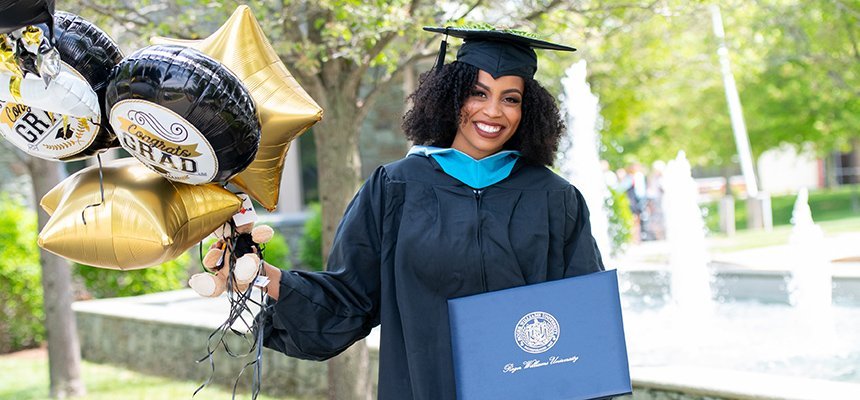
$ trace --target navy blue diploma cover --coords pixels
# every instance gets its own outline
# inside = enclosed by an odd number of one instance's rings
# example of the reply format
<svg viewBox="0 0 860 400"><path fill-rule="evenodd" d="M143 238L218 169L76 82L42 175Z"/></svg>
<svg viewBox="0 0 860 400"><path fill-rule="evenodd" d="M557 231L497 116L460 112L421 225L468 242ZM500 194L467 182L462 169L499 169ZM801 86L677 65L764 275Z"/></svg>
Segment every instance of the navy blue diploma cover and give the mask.
<svg viewBox="0 0 860 400"><path fill-rule="evenodd" d="M492 399L594 399L632 393L616 270L591 274L448 300L457 400Z"/></svg>

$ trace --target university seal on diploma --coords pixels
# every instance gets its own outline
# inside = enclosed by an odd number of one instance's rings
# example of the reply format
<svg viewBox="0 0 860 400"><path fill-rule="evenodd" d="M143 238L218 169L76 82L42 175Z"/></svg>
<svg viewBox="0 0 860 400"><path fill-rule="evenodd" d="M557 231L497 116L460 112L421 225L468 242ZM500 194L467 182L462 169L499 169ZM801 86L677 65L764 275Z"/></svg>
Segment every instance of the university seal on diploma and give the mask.
<svg viewBox="0 0 860 400"><path fill-rule="evenodd" d="M559 323L553 315L546 312L538 311L524 315L516 325L514 332L515 339L518 346L524 351L534 354L543 353L553 347L558 340L560 332Z"/></svg>

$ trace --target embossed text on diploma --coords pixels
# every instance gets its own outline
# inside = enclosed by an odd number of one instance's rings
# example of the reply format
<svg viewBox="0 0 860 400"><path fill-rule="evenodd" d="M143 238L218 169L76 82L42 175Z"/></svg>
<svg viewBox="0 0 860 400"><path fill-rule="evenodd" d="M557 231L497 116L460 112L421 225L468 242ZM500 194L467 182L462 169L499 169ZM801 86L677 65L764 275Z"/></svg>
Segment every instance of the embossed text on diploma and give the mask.
<svg viewBox="0 0 860 400"><path fill-rule="evenodd" d="M567 363L575 363L580 358L577 356L572 356L564 358L557 356L551 356L547 359L533 359L524 361L519 364L509 363L505 365L502 369L504 373L509 373L513 374L525 369L531 369Z"/></svg>

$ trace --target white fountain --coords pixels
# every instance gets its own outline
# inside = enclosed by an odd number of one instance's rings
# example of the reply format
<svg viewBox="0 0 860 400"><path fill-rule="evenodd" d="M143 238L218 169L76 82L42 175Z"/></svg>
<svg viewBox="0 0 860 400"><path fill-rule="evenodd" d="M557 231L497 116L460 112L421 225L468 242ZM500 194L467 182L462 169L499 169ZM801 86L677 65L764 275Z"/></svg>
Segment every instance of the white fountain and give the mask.
<svg viewBox="0 0 860 400"><path fill-rule="evenodd" d="M791 220L793 227L789 240L790 262L789 266L791 277L788 283L789 298L797 313L798 328L809 340L809 345L804 349L810 354L821 354L838 355L839 351L837 344L839 338L834 323L832 303L832 275L831 266L825 255L823 230L814 223L808 201L808 190L801 187L795 202Z"/></svg>
<svg viewBox="0 0 860 400"><path fill-rule="evenodd" d="M710 284L711 277L707 266L709 259L705 241L705 228L701 212L697 202L698 188L691 174L691 168L684 152L680 151L675 159L668 162L663 175L664 194L662 203L665 221L667 238L670 248L671 293L673 302L680 308L692 314L708 313L712 306Z"/></svg>
<svg viewBox="0 0 860 400"><path fill-rule="evenodd" d="M819 314L831 306L832 298L832 275L829 264L823 255L823 233L819 225L814 223L808 201L808 192L807 188L801 188L794 204L791 221L793 226L789 241L792 254L791 279L789 284L790 302L801 311L815 314Z"/></svg>
<svg viewBox="0 0 860 400"><path fill-rule="evenodd" d="M570 146L563 154L562 174L582 192L589 210L592 233L604 259L608 258L611 252L608 230L608 219L604 207L606 200L610 195L604 179L599 160L599 152L597 134L599 127L599 107L598 98L591 91L586 79L586 62L581 60L567 69L566 76L561 80L564 90L563 101Z"/></svg>

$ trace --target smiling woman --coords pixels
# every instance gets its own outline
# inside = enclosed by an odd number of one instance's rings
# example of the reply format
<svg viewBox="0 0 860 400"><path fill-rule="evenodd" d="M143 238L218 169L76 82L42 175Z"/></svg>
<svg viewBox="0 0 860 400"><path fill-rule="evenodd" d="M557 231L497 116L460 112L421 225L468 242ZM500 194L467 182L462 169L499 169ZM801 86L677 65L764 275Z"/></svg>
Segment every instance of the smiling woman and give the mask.
<svg viewBox="0 0 860 400"><path fill-rule="evenodd" d="M415 145L405 158L378 168L353 199L337 232L325 273L283 271L266 264L270 300L265 312L265 345L295 357L318 360L334 357L381 324L378 399L423 399L444 400L456 398L448 308L448 299L602 271L603 265L590 230L587 208L579 191L547 168L553 161L564 126L553 97L532 78L538 63L533 48L574 49L503 32L438 28L445 33L466 38L455 63L440 63L422 76L416 92L411 95L414 107L405 114L402 128Z"/></svg>
<svg viewBox="0 0 860 400"><path fill-rule="evenodd" d="M461 151L477 160L499 152L517 130L522 114L521 106L524 87L523 77L515 76L503 76L495 79L488 73L484 71L479 71L475 87L468 96L461 111L461 119L458 129L451 147Z"/></svg>

